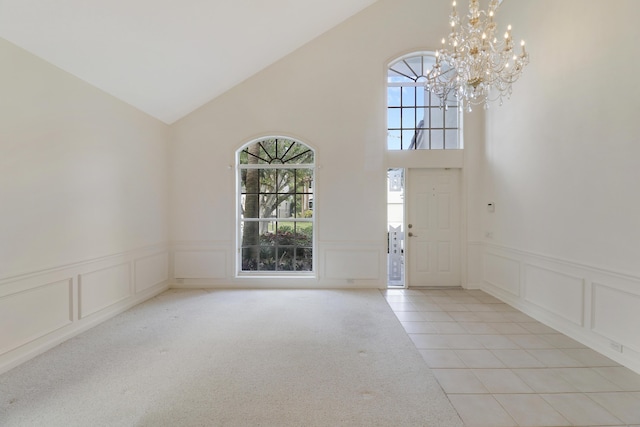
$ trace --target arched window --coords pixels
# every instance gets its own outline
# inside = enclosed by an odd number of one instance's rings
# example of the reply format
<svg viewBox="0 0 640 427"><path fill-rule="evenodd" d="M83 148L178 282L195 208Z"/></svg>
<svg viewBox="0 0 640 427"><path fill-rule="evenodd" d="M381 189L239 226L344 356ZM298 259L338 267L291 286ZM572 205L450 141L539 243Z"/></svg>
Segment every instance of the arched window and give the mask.
<svg viewBox="0 0 640 427"><path fill-rule="evenodd" d="M443 109L440 99L425 88L426 76L435 63L435 55L430 53L414 53L395 60L388 68L387 81L387 114L388 126L387 149L392 150L421 149L461 149L462 145L460 136L461 122L461 114L455 97L448 99Z"/></svg>
<svg viewBox="0 0 640 427"><path fill-rule="evenodd" d="M237 152L238 176L238 273L267 272L307 274L313 272L314 223L314 188L315 154L313 149L298 141L285 137L268 137L250 142Z"/></svg>

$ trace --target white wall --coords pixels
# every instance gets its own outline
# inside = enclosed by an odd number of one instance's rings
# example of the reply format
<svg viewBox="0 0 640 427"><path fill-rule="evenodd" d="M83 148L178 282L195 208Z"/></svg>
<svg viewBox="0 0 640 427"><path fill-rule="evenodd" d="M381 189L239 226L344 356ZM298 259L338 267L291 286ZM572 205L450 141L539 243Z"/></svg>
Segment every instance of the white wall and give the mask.
<svg viewBox="0 0 640 427"><path fill-rule="evenodd" d="M524 2L505 1L499 12L500 23L513 23L513 36L525 38L531 55L531 63L515 86L513 98L502 107L491 109L488 115L483 166L485 193L477 207L485 231L492 233L493 239L487 239L484 257L484 287L537 317L640 371L640 340L637 327L640 321L640 198L637 191L640 180L639 107L640 86L636 83L640 68L637 44L640 32L635 21L640 11L640 2L633 0L598 1L594 0L537 0ZM490 202L496 203L495 213L489 214L484 207ZM612 350L611 341L623 345L622 353Z"/></svg>
<svg viewBox="0 0 640 427"><path fill-rule="evenodd" d="M0 200L0 372L31 356L167 287L169 274L168 235L168 182L167 147L169 131L167 126L3 40L0 40Z"/></svg>
<svg viewBox="0 0 640 427"><path fill-rule="evenodd" d="M294 137L317 149L317 163L315 211L317 218L317 280L295 281L296 286L386 286L386 168L393 166L405 166L400 159L386 159L386 71L389 61L407 52L433 49L447 30L446 18L450 5L446 2L427 2L420 0L382 0L221 96L174 125L171 149L172 167L172 238L175 242L176 276L179 286L227 285L261 286L286 285L285 281L270 282L235 278L235 221L234 152L253 138L274 134ZM431 167L451 166L445 160L432 162ZM457 167L462 165L462 156L454 156Z"/></svg>

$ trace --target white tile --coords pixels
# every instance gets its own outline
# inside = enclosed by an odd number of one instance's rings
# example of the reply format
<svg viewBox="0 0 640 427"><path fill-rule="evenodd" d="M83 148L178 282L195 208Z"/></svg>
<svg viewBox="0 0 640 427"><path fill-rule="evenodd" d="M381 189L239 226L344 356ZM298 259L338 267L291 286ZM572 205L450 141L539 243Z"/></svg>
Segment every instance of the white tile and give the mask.
<svg viewBox="0 0 640 427"><path fill-rule="evenodd" d="M618 425L623 423L617 418L604 408L582 393L560 393L556 394L544 394L540 396L574 425Z"/></svg>
<svg viewBox="0 0 640 427"><path fill-rule="evenodd" d="M483 304L481 301L476 298L472 296L452 296L453 300L458 304Z"/></svg>
<svg viewBox="0 0 640 427"><path fill-rule="evenodd" d="M389 305L394 312L411 312L418 311L412 303L408 302L388 302Z"/></svg>
<svg viewBox="0 0 640 427"><path fill-rule="evenodd" d="M421 349L419 351L427 364L430 368L434 369L457 368L465 368L466 366L453 350L433 350Z"/></svg>
<svg viewBox="0 0 640 427"><path fill-rule="evenodd" d="M512 322L506 318L503 312L488 311L486 312L476 312L474 313L480 321L491 323L494 322Z"/></svg>
<svg viewBox="0 0 640 427"><path fill-rule="evenodd" d="M476 313L467 312L463 312L459 311L461 312L448 312L448 313L453 320L460 322L467 322L480 321L480 319L476 314Z"/></svg>
<svg viewBox="0 0 640 427"><path fill-rule="evenodd" d="M461 394L476 393L488 393L488 391L470 369L433 369L432 371L441 386L446 393L457 393Z"/></svg>
<svg viewBox="0 0 640 427"><path fill-rule="evenodd" d="M609 381L592 368L560 368L550 370L559 375L568 382L577 388L580 392L601 392L618 391L621 389L613 383Z"/></svg>
<svg viewBox="0 0 640 427"><path fill-rule="evenodd" d="M530 332L522 327L521 324L514 323L500 322L493 323L489 323L490 326L500 334L529 334Z"/></svg>
<svg viewBox="0 0 640 427"><path fill-rule="evenodd" d="M399 312L394 312L396 316L401 322L404 321L424 321L428 320L424 318L422 312L413 312L397 311Z"/></svg>
<svg viewBox="0 0 640 427"><path fill-rule="evenodd" d="M510 339L521 347L525 349L551 349L555 348L554 346L535 335L527 334L529 335L508 335L509 339Z"/></svg>
<svg viewBox="0 0 640 427"><path fill-rule="evenodd" d="M406 332L410 334L418 334L437 333L436 329L431 322L425 322L401 322L402 325Z"/></svg>
<svg viewBox="0 0 640 427"><path fill-rule="evenodd" d="M572 358L559 349L528 349L527 351L545 366L550 368L569 367L584 367L583 363Z"/></svg>
<svg viewBox="0 0 640 427"><path fill-rule="evenodd" d="M440 311L426 311L420 313L422 314L424 319L428 321L454 321L454 319L448 314L444 312Z"/></svg>
<svg viewBox="0 0 640 427"><path fill-rule="evenodd" d="M469 311L464 305L451 303L452 304L438 304L438 305L442 311L449 312L467 312Z"/></svg>
<svg viewBox="0 0 640 427"><path fill-rule="evenodd" d="M580 343L565 335L561 334L540 334L539 337L553 345L554 347L562 349L583 349L587 347Z"/></svg>
<svg viewBox="0 0 640 427"><path fill-rule="evenodd" d="M447 342L450 349L484 349L484 347L473 335L459 334L451 334L447 335L443 335Z"/></svg>
<svg viewBox="0 0 640 427"><path fill-rule="evenodd" d="M437 333L446 334L467 334L467 331L457 322L432 322L433 326Z"/></svg>
<svg viewBox="0 0 640 427"><path fill-rule="evenodd" d="M505 366L490 350L454 350L458 356L465 364L469 368L505 368Z"/></svg>
<svg viewBox="0 0 640 427"><path fill-rule="evenodd" d="M640 375L629 369L628 368L619 366L620 367L610 367L594 368L594 370L619 387L623 391L636 392L640 392Z"/></svg>
<svg viewBox="0 0 640 427"><path fill-rule="evenodd" d="M480 296L476 296L476 297L480 302L490 304L488 303L495 304L499 304L503 303L502 301L492 296L488 295L478 295Z"/></svg>
<svg viewBox="0 0 640 427"><path fill-rule="evenodd" d="M474 335L475 339L479 341L486 349L519 349L519 346L512 341L508 337L501 335Z"/></svg>
<svg viewBox="0 0 640 427"><path fill-rule="evenodd" d="M436 334L409 334L409 336L413 342L417 349L448 349L450 348L445 336Z"/></svg>
<svg viewBox="0 0 640 427"><path fill-rule="evenodd" d="M477 369L472 371L490 393L494 394L501 393L533 393L533 390L519 377L510 370L508 369Z"/></svg>
<svg viewBox="0 0 640 427"><path fill-rule="evenodd" d="M430 298L430 302L432 302L438 304L453 304L457 303L455 299L451 297L447 296L434 296Z"/></svg>
<svg viewBox="0 0 640 427"><path fill-rule="evenodd" d="M633 393L623 392L617 393L591 393L587 395L625 423L630 424L640 424L640 398L636 397Z"/></svg>
<svg viewBox="0 0 640 427"><path fill-rule="evenodd" d="M464 304L464 305L469 311L474 312L492 312L494 311L490 304L474 303L476 304Z"/></svg>
<svg viewBox="0 0 640 427"><path fill-rule="evenodd" d="M495 349L491 352L509 368L539 368L544 367L542 363L524 350Z"/></svg>
<svg viewBox="0 0 640 427"><path fill-rule="evenodd" d="M526 323L522 323L521 326L525 329L531 333L538 334L556 334L559 332L552 328L539 322L530 322Z"/></svg>
<svg viewBox="0 0 640 427"><path fill-rule="evenodd" d="M437 304L430 302L412 302L413 306L415 307L416 311L427 312L441 312L443 311L438 304Z"/></svg>
<svg viewBox="0 0 640 427"><path fill-rule="evenodd" d="M583 363L587 367L619 367L620 365L616 362L601 354L593 350L586 348L581 349L563 349L562 351L571 357Z"/></svg>
<svg viewBox="0 0 640 427"><path fill-rule="evenodd" d="M453 394L448 396L451 402L463 421L466 427L511 427L516 426L516 422L501 406L491 395L482 394L474 395Z"/></svg>
<svg viewBox="0 0 640 427"><path fill-rule="evenodd" d="M459 322L460 325L468 332L472 334L497 334L496 330L486 323L482 322Z"/></svg>
<svg viewBox="0 0 640 427"><path fill-rule="evenodd" d="M535 391L539 393L549 393L578 392L577 388L568 382L557 373L549 369L514 369L513 372L521 378Z"/></svg>
<svg viewBox="0 0 640 427"><path fill-rule="evenodd" d="M555 426L569 426L572 424L537 394L499 394L493 396L517 422L519 426L530 426L534 427Z"/></svg>

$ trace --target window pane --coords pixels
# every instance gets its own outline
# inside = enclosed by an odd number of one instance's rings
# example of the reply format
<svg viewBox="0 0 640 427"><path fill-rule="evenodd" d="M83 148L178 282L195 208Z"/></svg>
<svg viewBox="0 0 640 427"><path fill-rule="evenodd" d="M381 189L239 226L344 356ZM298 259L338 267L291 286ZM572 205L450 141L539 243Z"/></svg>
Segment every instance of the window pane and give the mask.
<svg viewBox="0 0 640 427"><path fill-rule="evenodd" d="M431 130L431 149L443 149L444 147L444 131L440 130Z"/></svg>
<svg viewBox="0 0 640 427"><path fill-rule="evenodd" d="M312 248L301 248L299 246L296 250L295 266L297 271L311 271L313 266L312 263Z"/></svg>
<svg viewBox="0 0 640 427"><path fill-rule="evenodd" d="M429 110L426 108L419 108L416 110L417 120L418 122L416 127L419 128L428 128L429 126Z"/></svg>
<svg viewBox="0 0 640 427"><path fill-rule="evenodd" d="M390 130L388 131L387 140L387 145L389 150L399 150L401 149L400 145L401 139L401 131L397 130Z"/></svg>
<svg viewBox="0 0 640 427"><path fill-rule="evenodd" d="M430 109L431 111L431 127L434 128L443 128L444 126L444 110L440 108L436 105Z"/></svg>
<svg viewBox="0 0 640 427"><path fill-rule="evenodd" d="M416 120L415 109L413 108L402 108L402 127L405 128L415 128L416 126Z"/></svg>
<svg viewBox="0 0 640 427"><path fill-rule="evenodd" d="M458 108L456 107L449 107L445 112L445 126L448 128L457 128L458 126Z"/></svg>
<svg viewBox="0 0 640 427"><path fill-rule="evenodd" d="M387 90L388 91L387 96L387 102L388 106L400 106L400 92L401 88L399 87L388 87Z"/></svg>
<svg viewBox="0 0 640 427"><path fill-rule="evenodd" d="M400 108L389 108L388 111L388 129L399 129L401 126L401 112Z"/></svg>
<svg viewBox="0 0 640 427"><path fill-rule="evenodd" d="M402 106L406 107L410 107L415 106L415 87L403 86L402 89Z"/></svg>
<svg viewBox="0 0 640 427"><path fill-rule="evenodd" d="M456 130L446 130L445 133L445 148L448 149L456 149L460 148L458 142L458 131Z"/></svg>
<svg viewBox="0 0 640 427"><path fill-rule="evenodd" d="M416 56L414 57L406 58L404 61L408 66L411 71L411 76L417 78L423 75L422 56Z"/></svg>
<svg viewBox="0 0 640 427"><path fill-rule="evenodd" d="M412 144L416 131L412 129L410 130L403 130L402 133L402 149L406 149L413 148Z"/></svg>
<svg viewBox="0 0 640 427"><path fill-rule="evenodd" d="M428 95L426 101L425 98L425 90L423 87L420 87L416 88L416 106L424 106L428 105Z"/></svg>

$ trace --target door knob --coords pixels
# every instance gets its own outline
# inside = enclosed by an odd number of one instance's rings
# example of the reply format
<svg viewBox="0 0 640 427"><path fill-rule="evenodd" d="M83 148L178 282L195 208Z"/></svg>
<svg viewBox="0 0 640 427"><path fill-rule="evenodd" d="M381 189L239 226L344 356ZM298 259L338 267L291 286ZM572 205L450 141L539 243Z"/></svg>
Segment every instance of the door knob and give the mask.
<svg viewBox="0 0 640 427"><path fill-rule="evenodd" d="M419 236L415 235L411 232L408 233L409 237L417 237Z"/></svg>

